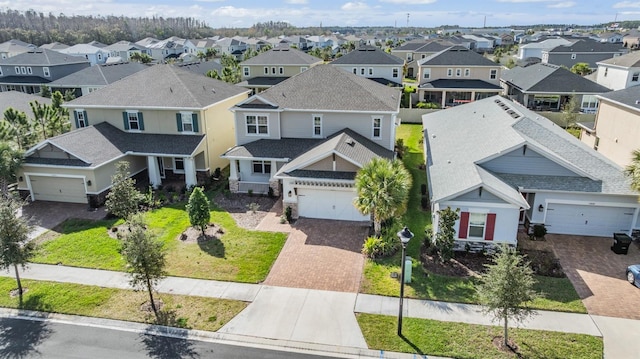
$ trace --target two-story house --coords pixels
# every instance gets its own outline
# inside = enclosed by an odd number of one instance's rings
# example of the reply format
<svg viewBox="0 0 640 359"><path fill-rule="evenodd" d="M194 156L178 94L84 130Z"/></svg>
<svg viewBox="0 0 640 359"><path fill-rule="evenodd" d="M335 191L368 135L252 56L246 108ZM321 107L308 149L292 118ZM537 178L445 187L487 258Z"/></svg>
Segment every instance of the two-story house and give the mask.
<svg viewBox="0 0 640 359"><path fill-rule="evenodd" d="M359 221L368 221L369 217L361 214L354 206L353 202L356 196L354 181L357 171L375 157L393 158L396 131L401 93L398 89L382 85L330 65L317 65L235 105L232 109L235 115L236 146L225 152L222 157L230 161L230 173L229 184L232 192L243 192L282 194L284 208L290 207L294 217L304 217Z"/></svg>
<svg viewBox="0 0 640 359"><path fill-rule="evenodd" d="M569 45L561 45L551 49L542 51L542 63L553 64L570 68L579 63L587 63L591 69L597 68L597 62L623 55L629 52L621 43L603 43L590 40L579 40Z"/></svg>
<svg viewBox="0 0 640 359"><path fill-rule="evenodd" d="M72 91L76 97L84 96L90 93L142 70L147 69L148 65L137 63L117 63L97 65L86 68L49 83L52 91L59 91L64 94L67 91Z"/></svg>
<svg viewBox="0 0 640 359"><path fill-rule="evenodd" d="M531 109L542 111L557 111L562 110L564 104L573 96L579 105L581 113L595 113L598 106L597 95L609 92L607 88L579 75L573 73L565 68L555 65L539 63L525 67L515 67L504 72L500 80L507 96L511 99Z"/></svg>
<svg viewBox="0 0 640 359"><path fill-rule="evenodd" d="M242 81L239 85L250 89L255 93L262 91L314 66L323 63L322 59L309 55L299 50L285 46L279 46L253 57L240 63Z"/></svg>
<svg viewBox="0 0 640 359"><path fill-rule="evenodd" d="M630 87L640 85L640 52L635 51L627 54L602 61L597 62L598 68L596 79L597 83L613 90L619 90Z"/></svg>
<svg viewBox="0 0 640 359"><path fill-rule="evenodd" d="M443 108L471 102L480 99L502 93L500 82L501 66L496 63L473 51L461 46L453 46L418 61L419 68L418 72L419 84L417 91L419 101L435 103Z"/></svg>
<svg viewBox="0 0 640 359"><path fill-rule="evenodd" d="M535 58L542 59L542 52L549 50L561 45L567 45L572 44L575 40L566 39L561 37L556 38L548 38L544 40L540 41L526 43L519 46L517 58L520 60L524 60L528 58Z"/></svg>
<svg viewBox="0 0 640 359"><path fill-rule="evenodd" d="M64 49L56 50L63 54L75 56L79 56L83 57L89 61L92 66L98 64L104 64L109 56L110 56L109 51L102 48L87 44L78 44Z"/></svg>
<svg viewBox="0 0 640 359"><path fill-rule="evenodd" d="M427 41L411 41L391 50L391 54L405 60L407 70L406 71L406 76L413 79L418 73L418 60L422 59L455 45L449 41L429 40Z"/></svg>
<svg viewBox="0 0 640 359"><path fill-rule="evenodd" d="M12 39L0 44L0 58L3 59L10 57L32 50L36 48L36 46L16 39Z"/></svg>
<svg viewBox="0 0 640 359"><path fill-rule="evenodd" d="M23 196L36 200L100 204L108 192L117 161L129 161L131 174L155 187L162 184L163 180L184 181L185 186L196 185L205 178L214 168L227 166L228 160L219 157L220 153L234 145L233 133L234 127L233 114L227 109L247 98L248 90L169 65L155 65L103 88L64 104L71 114L73 131L43 141L26 152L25 161L18 174L18 188Z"/></svg>
<svg viewBox="0 0 640 359"><path fill-rule="evenodd" d="M244 42L238 39L234 38L222 38L217 40L214 48L217 50L220 56L225 55L229 55L233 56L237 59L240 60L247 49L248 45Z"/></svg>
<svg viewBox="0 0 640 359"><path fill-rule="evenodd" d="M56 51L45 49L36 49L5 59L0 59L0 91L18 91L28 93L39 93L41 90L41 86L46 85L53 81L90 66L89 61L83 57L73 56L63 54Z"/></svg>
<svg viewBox="0 0 640 359"><path fill-rule="evenodd" d="M103 48L105 50L109 52L109 60L114 59L113 61L130 61L132 55L137 54L145 54L150 55L150 51L148 51L145 47L136 44L132 42L123 40L107 46Z"/></svg>
<svg viewBox="0 0 640 359"><path fill-rule="evenodd" d="M635 86L599 95L600 104L594 123L579 123L581 130L580 140L620 166L627 166L632 162L632 151L640 149L640 118L640 86Z"/></svg>
<svg viewBox="0 0 640 359"><path fill-rule="evenodd" d="M402 86L404 60L389 54L373 46L362 46L344 55L331 62L331 65L338 67L362 77L368 78L385 85L394 86Z"/></svg>

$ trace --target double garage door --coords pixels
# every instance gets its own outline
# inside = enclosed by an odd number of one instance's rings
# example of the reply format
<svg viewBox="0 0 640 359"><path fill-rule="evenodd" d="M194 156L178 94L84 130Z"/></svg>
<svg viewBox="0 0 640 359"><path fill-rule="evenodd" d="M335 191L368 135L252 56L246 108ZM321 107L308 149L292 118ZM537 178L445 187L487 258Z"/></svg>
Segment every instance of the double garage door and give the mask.
<svg viewBox="0 0 640 359"><path fill-rule="evenodd" d="M587 206L549 203L547 210L545 224L549 233L564 234L568 234L611 237L614 232L626 232L630 230L635 212L635 208L595 206Z"/></svg>
<svg viewBox="0 0 640 359"><path fill-rule="evenodd" d="M36 176L29 176L29 179L33 195L33 200L78 203L87 203L87 198L85 190L84 178L60 177Z"/></svg>
<svg viewBox="0 0 640 359"><path fill-rule="evenodd" d="M298 189L298 212L300 217L354 221L369 221L370 215L362 215L355 207L353 202L356 197L355 191L344 191L312 189L301 189Z"/></svg>

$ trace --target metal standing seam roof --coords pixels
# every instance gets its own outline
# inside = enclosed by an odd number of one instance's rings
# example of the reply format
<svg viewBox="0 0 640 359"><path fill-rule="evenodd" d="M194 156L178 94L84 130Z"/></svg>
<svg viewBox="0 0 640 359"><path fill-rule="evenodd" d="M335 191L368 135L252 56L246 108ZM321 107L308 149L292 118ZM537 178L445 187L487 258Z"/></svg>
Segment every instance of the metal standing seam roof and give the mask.
<svg viewBox="0 0 640 359"><path fill-rule="evenodd" d="M127 153L179 155L187 156L192 154L199 145L205 136L201 135L180 135L158 134L132 133L124 132L107 123L103 122L95 125L75 130L46 140L26 152L27 163L49 164L51 159L41 159L33 155L37 153L37 149L48 143L79 158L82 162L75 161L77 166L86 167L97 167L113 160Z"/></svg>
<svg viewBox="0 0 640 359"><path fill-rule="evenodd" d="M399 89L385 86L330 65L317 65L274 86L257 95L274 104L285 109L345 111L380 112L398 113L399 107L401 93Z"/></svg>
<svg viewBox="0 0 640 359"><path fill-rule="evenodd" d="M387 65L402 66L405 61L396 56L391 55L373 46L362 46L332 61L330 64L335 65Z"/></svg>
<svg viewBox="0 0 640 359"><path fill-rule="evenodd" d="M512 190L506 191L514 202L522 199L516 190L513 175L495 174L482 169L482 162L525 144L531 144L533 148L541 148L546 155L553 156L558 163L569 163L593 178L578 176L564 178L573 184L575 192L595 192L609 194L634 195L621 168L550 121L525 108L499 96L489 98L449 109L424 115L423 120L428 149L428 161L433 201L446 199L485 184L490 179L496 188L496 180L509 185ZM546 182L540 189L566 191L566 184L559 184L555 187L553 182ZM529 179L519 185L535 185L536 181ZM505 108L501 107L496 101L503 103ZM506 111L512 110L515 117ZM529 177L537 177L534 173Z"/></svg>
<svg viewBox="0 0 640 359"><path fill-rule="evenodd" d="M240 66L253 65L277 65L286 66L290 65L299 66L310 66L316 64L322 63L322 59L309 55L297 49L286 47L276 47L240 63Z"/></svg>
<svg viewBox="0 0 640 359"><path fill-rule="evenodd" d="M153 107L162 108L179 108L202 109L218 102L243 93L248 93L247 89L217 80L172 65L161 64L155 65L124 78L89 94L73 100L66 104L69 108L89 106L98 107L137 108Z"/></svg>
<svg viewBox="0 0 640 359"><path fill-rule="evenodd" d="M515 67L502 73L501 80L525 92L567 93L576 93L603 94L611 90L579 75L575 74L563 67L556 65L541 63L523 67Z"/></svg>

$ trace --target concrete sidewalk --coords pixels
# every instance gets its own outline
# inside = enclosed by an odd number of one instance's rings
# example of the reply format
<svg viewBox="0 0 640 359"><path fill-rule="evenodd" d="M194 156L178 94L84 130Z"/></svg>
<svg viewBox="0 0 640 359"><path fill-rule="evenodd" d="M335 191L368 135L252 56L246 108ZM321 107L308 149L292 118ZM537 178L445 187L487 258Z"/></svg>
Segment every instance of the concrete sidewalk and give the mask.
<svg viewBox="0 0 640 359"><path fill-rule="evenodd" d="M252 302L245 310L219 330L220 333L285 341L366 349L366 343L355 318L355 312L397 316L398 298L352 293L313 290L173 277L167 277L157 288L160 293L179 294L240 300ZM638 341L633 338L640 328L640 322L628 320L623 323L618 319L603 317L593 320L590 315L542 311L537 311L537 316L517 327L524 328L586 334L605 337L605 358L637 358L640 351ZM127 274L119 272L40 264L30 264L27 270L20 273L22 278L93 285L125 289L129 289ZM480 312L479 307L474 305L406 299L404 316L445 321L488 325L495 324L490 317ZM13 272L0 272L1 276L14 276Z"/></svg>

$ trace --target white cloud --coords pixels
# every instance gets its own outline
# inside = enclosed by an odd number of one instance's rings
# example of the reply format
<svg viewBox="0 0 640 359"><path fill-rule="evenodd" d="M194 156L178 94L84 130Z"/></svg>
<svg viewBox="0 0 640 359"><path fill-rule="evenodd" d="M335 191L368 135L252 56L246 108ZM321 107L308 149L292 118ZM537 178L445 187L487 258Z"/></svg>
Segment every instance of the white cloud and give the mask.
<svg viewBox="0 0 640 359"><path fill-rule="evenodd" d="M576 4L576 2L572 1L564 1L566 2L561 2L554 4L549 5L546 7L551 8L570 8L575 6Z"/></svg>
<svg viewBox="0 0 640 359"><path fill-rule="evenodd" d="M622 1L624 2L619 2L613 5L613 8L640 8L640 2Z"/></svg>
<svg viewBox="0 0 640 359"><path fill-rule="evenodd" d="M533 3L548 2L555 1L553 0L496 0L497 2L506 3Z"/></svg>
<svg viewBox="0 0 640 359"><path fill-rule="evenodd" d="M390 3L397 4L409 4L414 5L427 4L431 4L436 2L438 0L380 0L380 2Z"/></svg>
<svg viewBox="0 0 640 359"><path fill-rule="evenodd" d="M308 0L286 0L285 2L289 4L301 5L308 4Z"/></svg>
<svg viewBox="0 0 640 359"><path fill-rule="evenodd" d="M365 11L370 9L368 5L366 3L362 2L348 2L343 5L342 5L341 9L345 11Z"/></svg>
<svg viewBox="0 0 640 359"><path fill-rule="evenodd" d="M223 2L226 0L195 0L194 1L199 2L210 3Z"/></svg>

